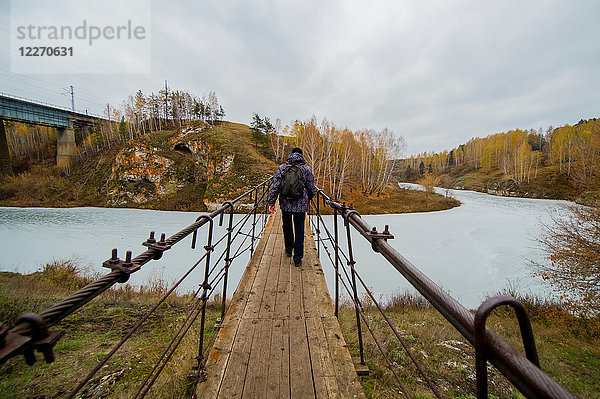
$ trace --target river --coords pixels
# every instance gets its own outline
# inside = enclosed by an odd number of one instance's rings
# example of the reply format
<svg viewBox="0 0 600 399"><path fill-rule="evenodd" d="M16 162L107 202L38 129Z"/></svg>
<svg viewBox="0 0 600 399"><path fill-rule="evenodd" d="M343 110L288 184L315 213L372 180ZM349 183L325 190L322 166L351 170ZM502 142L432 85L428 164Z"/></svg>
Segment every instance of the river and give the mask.
<svg viewBox="0 0 600 399"><path fill-rule="evenodd" d="M75 259L78 265L90 273L106 273L108 269L101 267L102 263L111 256L111 248L117 248L119 257L124 259L127 250L131 250L134 257L145 250L141 243L147 239L150 231L155 230L157 239L163 231L167 237L193 223L199 214L197 213L114 208L0 208L0 242L2 242L2 255L0 262L0 270L24 273L34 272L42 269L45 264L55 261ZM207 224L199 230L197 246L195 250L190 250L191 238L187 238L165 253L160 260L148 263L130 277L129 283L137 286L160 280L171 283L179 279L204 253L203 247L206 243ZM181 284L181 293L196 289L203 279L204 271L204 262ZM231 281L237 284L249 259L249 254L242 254L235 261L231 269ZM214 241L219 238L226 232L227 216L221 228L215 221ZM235 222L243 215L235 215Z"/></svg>
<svg viewBox="0 0 600 399"><path fill-rule="evenodd" d="M364 215L365 221L381 230L386 223L395 237L390 243L424 273L467 307L475 308L486 296L510 287L519 292L549 297L546 283L532 276L531 261L544 258L536 241L542 230L542 224L552 222L551 214L565 215L569 202L561 201L499 197L477 192L449 190L448 194L461 201L461 206L450 210L426 213L390 215ZM140 245L152 230L170 235L193 222L199 214L131 209L87 208L53 209L45 208L0 208L0 240L2 247L0 270L27 273L39 270L47 263L55 260L76 258L79 264L94 273L105 273L100 264L110 256L110 248L118 248L119 256L123 258L126 250L132 250L134 256L146 249ZM361 237L354 233L353 238L357 269L377 296L385 297L411 288L402 276L380 255L372 252L369 244ZM189 238L167 252L161 260L150 262L131 277L130 282L138 286L158 277L172 283L203 254L202 249L189 250ZM231 282L236 285L249 258L242 255L231 268ZM183 291L194 289L201 280L203 270L199 267L183 285ZM325 273L330 288L334 274L325 266ZM199 249L204 245L205 235L199 233ZM217 238L225 230L215 225ZM321 255L323 263L328 264L325 254Z"/></svg>

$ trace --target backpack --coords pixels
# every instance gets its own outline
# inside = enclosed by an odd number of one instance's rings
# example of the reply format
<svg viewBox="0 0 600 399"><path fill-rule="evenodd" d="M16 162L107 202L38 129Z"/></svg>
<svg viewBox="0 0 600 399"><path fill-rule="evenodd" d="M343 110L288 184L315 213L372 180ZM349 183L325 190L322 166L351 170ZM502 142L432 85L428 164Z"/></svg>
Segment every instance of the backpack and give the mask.
<svg viewBox="0 0 600 399"><path fill-rule="evenodd" d="M288 164L282 171L282 175L281 186L282 188L280 196L288 200L295 200L303 196L304 186L304 182L302 170L299 165L293 165Z"/></svg>

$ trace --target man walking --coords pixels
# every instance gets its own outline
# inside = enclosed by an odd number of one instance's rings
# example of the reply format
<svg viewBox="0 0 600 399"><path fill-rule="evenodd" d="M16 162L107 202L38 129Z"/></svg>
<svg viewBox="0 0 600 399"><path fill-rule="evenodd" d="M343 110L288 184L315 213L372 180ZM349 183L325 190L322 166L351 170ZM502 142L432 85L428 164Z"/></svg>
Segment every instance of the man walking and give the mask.
<svg viewBox="0 0 600 399"><path fill-rule="evenodd" d="M273 177L273 182L268 201L270 213L275 212L275 203L278 196L282 214L285 249L286 255L293 258L295 266L301 266L304 246L304 228L306 213L308 209L310 200L315 195L314 176L312 171L306 164L300 148L294 148L288 157L286 162L279 166Z"/></svg>

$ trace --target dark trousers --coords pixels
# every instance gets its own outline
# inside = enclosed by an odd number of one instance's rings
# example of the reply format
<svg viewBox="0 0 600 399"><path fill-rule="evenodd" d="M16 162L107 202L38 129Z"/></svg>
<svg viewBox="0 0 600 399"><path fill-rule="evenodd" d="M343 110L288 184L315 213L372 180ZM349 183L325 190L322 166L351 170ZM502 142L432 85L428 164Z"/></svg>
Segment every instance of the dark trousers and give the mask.
<svg viewBox="0 0 600 399"><path fill-rule="evenodd" d="M285 248L286 252L291 253L293 252L293 260L297 263L303 258L304 236L305 212L288 212L282 211L283 229Z"/></svg>

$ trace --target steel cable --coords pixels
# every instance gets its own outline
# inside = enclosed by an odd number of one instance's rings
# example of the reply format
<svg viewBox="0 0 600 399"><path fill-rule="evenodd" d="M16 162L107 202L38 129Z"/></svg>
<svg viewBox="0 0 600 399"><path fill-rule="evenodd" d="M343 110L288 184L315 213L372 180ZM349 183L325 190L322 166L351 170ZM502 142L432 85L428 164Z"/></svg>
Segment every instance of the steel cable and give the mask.
<svg viewBox="0 0 600 399"><path fill-rule="evenodd" d="M68 396L69 399L74 397L77 393L93 376L116 352L141 326L158 308L167 298L181 283L200 263L207 255L206 252L162 297L126 334L117 345L114 346L112 350L108 353L96 367L91 371L87 375Z"/></svg>
<svg viewBox="0 0 600 399"><path fill-rule="evenodd" d="M133 398L137 398L140 393L142 398L147 394L158 377L161 373L173 354L179 346L184 337L194 323L200 313L205 307L216 286L221 281L223 274L215 284L207 296L203 298L199 298L196 304L184 322L167 347L157 361L151 371L143 382L138 391ZM152 378L144 390L144 387L153 374ZM164 358L164 360L159 368L158 366ZM198 308L198 303L202 304ZM187 324L187 328L183 329Z"/></svg>
<svg viewBox="0 0 600 399"><path fill-rule="evenodd" d="M112 272L89 284L66 298L40 313L47 327L52 326L81 307L113 285L118 282L123 278L123 274L117 270ZM172 246L201 227L208 222L208 218L203 218L196 222L174 234L165 240L165 243ZM153 249L149 249L132 259L133 263L140 266L144 265L154 258L160 252ZM270 184L271 178L245 192L230 202L232 206L259 188ZM17 334L26 335L31 333L31 329L28 323L21 323L11 328L10 331ZM229 205L225 205L220 207L207 216L213 218L220 215L227 209Z"/></svg>
<svg viewBox="0 0 600 399"><path fill-rule="evenodd" d="M408 345L398 332L391 321L386 314L358 272L355 269L355 274L373 303L403 347L410 359L426 382L429 387L437 398L441 397L439 393L421 366L412 353ZM329 240L333 243L332 236L320 214L318 215L328 236ZM326 245L323 244L325 251L333 265L333 261ZM336 242L335 244L346 260L348 260L348 258ZM342 268L348 280L350 279L346 270L342 264Z"/></svg>

